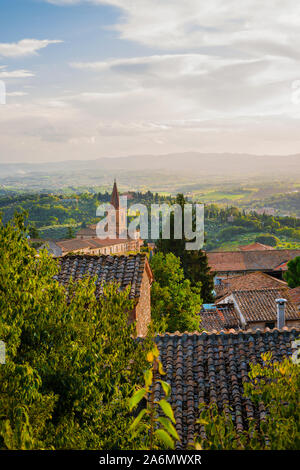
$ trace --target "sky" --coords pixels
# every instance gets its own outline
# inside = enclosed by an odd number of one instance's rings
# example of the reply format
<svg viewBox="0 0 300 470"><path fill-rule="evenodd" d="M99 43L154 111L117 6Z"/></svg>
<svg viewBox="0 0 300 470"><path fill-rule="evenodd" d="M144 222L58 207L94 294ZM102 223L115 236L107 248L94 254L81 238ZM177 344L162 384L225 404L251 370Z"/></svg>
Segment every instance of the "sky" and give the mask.
<svg viewBox="0 0 300 470"><path fill-rule="evenodd" d="M300 2L295 0L101 0L0 0L0 163L79 160L132 155L162 154L194 151L281 155L300 153Z"/></svg>

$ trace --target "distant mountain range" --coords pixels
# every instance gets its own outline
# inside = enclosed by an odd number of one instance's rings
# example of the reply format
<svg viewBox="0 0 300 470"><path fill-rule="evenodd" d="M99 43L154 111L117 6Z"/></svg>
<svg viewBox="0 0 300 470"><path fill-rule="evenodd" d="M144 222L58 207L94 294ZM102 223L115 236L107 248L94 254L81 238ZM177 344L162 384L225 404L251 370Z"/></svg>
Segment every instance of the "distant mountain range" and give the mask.
<svg viewBox="0 0 300 470"><path fill-rule="evenodd" d="M77 187L81 181L83 185L95 185L96 180L99 184L105 184L114 177L124 177L135 180L140 177L146 183L149 179L161 176L177 178L182 182L188 180L193 182L206 180L210 178L225 179L229 181L243 180L255 177L262 179L300 178L300 154L283 156L258 155L225 153L221 154L188 152L163 155L149 155L107 158L102 158L94 160L73 160L57 162L39 163L0 163L0 185L18 185L26 182L26 186L30 186L30 181L34 182L33 187L36 187L38 180L43 181L43 186L46 187L75 184Z"/></svg>

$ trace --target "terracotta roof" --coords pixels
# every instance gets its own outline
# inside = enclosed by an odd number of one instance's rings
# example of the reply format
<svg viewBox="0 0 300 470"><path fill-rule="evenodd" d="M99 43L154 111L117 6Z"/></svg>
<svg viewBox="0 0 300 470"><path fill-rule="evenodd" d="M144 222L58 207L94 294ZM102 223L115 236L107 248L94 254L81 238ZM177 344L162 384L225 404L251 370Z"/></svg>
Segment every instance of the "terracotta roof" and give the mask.
<svg viewBox="0 0 300 470"><path fill-rule="evenodd" d="M253 272L243 275L230 277L221 281L222 284L216 285L214 289L217 297L223 296L235 290L248 290L270 288L274 288L287 287L287 283L262 272Z"/></svg>
<svg viewBox="0 0 300 470"><path fill-rule="evenodd" d="M62 240L56 241L56 245L57 245L61 248L63 252L68 251L77 251L83 249L89 248L89 245L87 240L75 239L65 239L67 240Z"/></svg>
<svg viewBox="0 0 300 470"><path fill-rule="evenodd" d="M229 303L224 305L216 306L208 310L206 309L201 311L200 314L201 321L200 322L200 326L203 330L208 332L215 331L227 330L232 328L235 329L240 329L242 325L241 324L238 313L235 311L234 304Z"/></svg>
<svg viewBox="0 0 300 470"><path fill-rule="evenodd" d="M232 410L232 414L237 431L246 429L248 420L254 417L258 422L264 418L264 410L261 406L257 408L247 399L243 395L243 383L248 381L249 364L261 362L261 354L269 350L276 361L292 355L292 343L299 336L300 330L283 328L284 330L235 332L214 334L203 333L167 334L157 336L155 340L160 352L160 356L166 375L162 378L171 385L171 392L170 403L174 411L176 422L176 428L181 440L177 448L186 448L188 444L193 442L195 434L203 433L203 427L195 424L199 416L198 409L200 403L216 402L220 409L227 409L228 403ZM155 387L155 401L163 397L161 386L158 382Z"/></svg>
<svg viewBox="0 0 300 470"><path fill-rule="evenodd" d="M258 242L253 243L248 245L243 245L239 246L239 249L242 251L259 251L270 250L274 250L275 248L271 246L265 245Z"/></svg>
<svg viewBox="0 0 300 470"><path fill-rule="evenodd" d="M275 289L262 289L238 291L234 291L232 295L238 306L238 307L246 322L275 321L277 320L277 310L276 299L281 298L287 299L287 302L285 306L285 316L286 320L300 320L300 315L289 297L289 289L287 288Z"/></svg>
<svg viewBox="0 0 300 470"><path fill-rule="evenodd" d="M226 303L228 304L218 305L217 308L223 319L224 324L224 328L222 329L239 329L241 326L240 319L239 315L234 306L234 304L230 303Z"/></svg>
<svg viewBox="0 0 300 470"><path fill-rule="evenodd" d="M112 194L110 203L116 208L114 209L119 209L120 206L119 195L117 187L116 180L114 182Z"/></svg>
<svg viewBox="0 0 300 470"><path fill-rule="evenodd" d="M221 252L207 252L208 264L213 272L244 271L270 271L275 270L281 264L291 260L297 256L300 256L300 249L294 249L292 250L274 250L252 251Z"/></svg>
<svg viewBox="0 0 300 470"><path fill-rule="evenodd" d="M152 273L145 254L137 254L137 255L121 256L109 256L73 255L59 258L60 270L59 274L55 277L62 285L67 286L72 278L76 281L80 280L87 276L92 277L97 276L97 285L96 296L103 294L103 284L114 281L119 283L121 289L125 289L129 285L131 285L129 298L139 298L143 274L145 268L152 283Z"/></svg>
<svg viewBox="0 0 300 470"><path fill-rule="evenodd" d="M85 249L94 249L108 247L110 246L123 244L131 241L131 239L120 239L122 238L114 239L105 238L107 239L91 238L88 239L69 239L57 241L56 244L61 248L63 252L79 251Z"/></svg>
<svg viewBox="0 0 300 470"><path fill-rule="evenodd" d="M295 287L297 288L291 289L289 290L289 294L292 301L294 303L299 306L300 306L300 287Z"/></svg>
<svg viewBox="0 0 300 470"><path fill-rule="evenodd" d="M200 314L201 321L200 322L200 328L204 330L205 331L220 331L224 329L224 326L221 318L218 311L215 309L208 309L210 310L201 311Z"/></svg>
<svg viewBox="0 0 300 470"><path fill-rule="evenodd" d="M96 224L92 224L88 226L80 229L76 234L76 236L96 236Z"/></svg>

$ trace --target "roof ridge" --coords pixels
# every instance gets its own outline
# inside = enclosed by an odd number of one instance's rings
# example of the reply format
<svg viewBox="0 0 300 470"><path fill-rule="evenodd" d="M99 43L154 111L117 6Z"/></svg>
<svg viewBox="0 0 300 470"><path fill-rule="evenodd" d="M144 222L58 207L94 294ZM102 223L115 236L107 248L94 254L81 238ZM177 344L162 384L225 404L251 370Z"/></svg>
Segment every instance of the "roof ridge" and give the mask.
<svg viewBox="0 0 300 470"><path fill-rule="evenodd" d="M288 292L289 289L288 286L284 286L280 287L269 287L253 289L236 289L231 292L231 294L237 293L243 293L260 292L273 291L284 290Z"/></svg>
<svg viewBox="0 0 300 470"><path fill-rule="evenodd" d="M289 252L300 251L300 249L298 248L293 248L291 249L281 249L267 250L263 250L263 254L264 253L268 252L266 253L272 252L272 253L276 252L280 252L284 253L285 252ZM242 254L246 252L247 254L247 251L240 250L224 251L215 251L211 250L213 251L206 251L206 253L220 253L224 254L231 253L240 253ZM253 250L252 253L257 253L261 254L262 252L261 250Z"/></svg>
<svg viewBox="0 0 300 470"><path fill-rule="evenodd" d="M74 254L70 253L63 256L57 258L65 258L63 259L70 258L86 258L91 259L91 258L95 259L104 258L130 258L141 257L143 260L146 256L146 254L144 253L129 254L129 255L122 254L118 255L119 254L100 254L100 255L84 253L85 254L75 253Z"/></svg>
<svg viewBox="0 0 300 470"><path fill-rule="evenodd" d="M269 279L270 280L287 285L287 282L283 280L279 279L276 278L271 275L266 273L262 271L254 271L246 274L242 274L234 276L230 276L223 280L223 282L226 282L232 280L236 280L245 278L247 276L263 276Z"/></svg>
<svg viewBox="0 0 300 470"><path fill-rule="evenodd" d="M157 333L154 337L159 337L174 336L181 337L185 335L190 336L195 336L193 335L199 336L203 335L209 336L214 335L219 336L224 335L228 336L230 335L237 336L242 333L252 335L258 335L275 332L284 333L284 332L299 331L300 334L300 327L294 326L288 327L286 326L281 329L275 328L271 329L267 327L263 329L249 329L245 330L241 329L237 330L234 329L222 330L219 331L215 330L209 332L205 331L201 332L197 331L191 332L181 332L177 331L173 333L166 332L164 333Z"/></svg>

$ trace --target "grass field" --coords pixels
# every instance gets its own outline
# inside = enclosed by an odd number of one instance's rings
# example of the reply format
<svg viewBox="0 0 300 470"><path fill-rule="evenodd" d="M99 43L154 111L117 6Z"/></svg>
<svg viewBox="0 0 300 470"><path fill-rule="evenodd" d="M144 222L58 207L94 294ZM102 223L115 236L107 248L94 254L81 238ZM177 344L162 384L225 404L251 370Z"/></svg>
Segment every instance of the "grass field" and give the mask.
<svg viewBox="0 0 300 470"><path fill-rule="evenodd" d="M252 191L245 191L237 192L225 191L211 190L213 191L194 193L192 198L200 200L205 203L217 202L224 201L233 201L235 202L239 200L244 200L248 198L252 193Z"/></svg>

